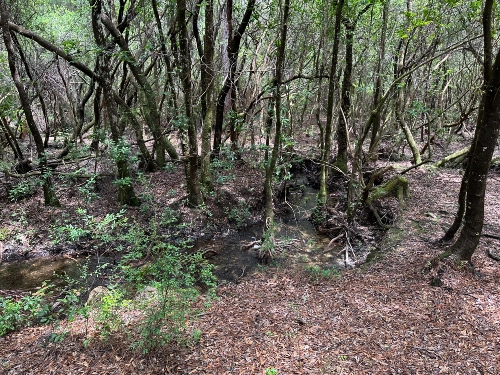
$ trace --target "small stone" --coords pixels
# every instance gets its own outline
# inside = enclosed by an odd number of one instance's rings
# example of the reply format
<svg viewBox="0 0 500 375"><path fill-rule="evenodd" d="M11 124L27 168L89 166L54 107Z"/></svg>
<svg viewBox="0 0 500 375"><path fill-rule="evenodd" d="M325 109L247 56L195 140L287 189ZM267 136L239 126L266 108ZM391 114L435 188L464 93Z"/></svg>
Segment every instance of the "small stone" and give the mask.
<svg viewBox="0 0 500 375"><path fill-rule="evenodd" d="M89 294L89 296L87 300L87 305L92 306L98 304L102 302L102 298L109 293L109 291L106 287L102 286L97 286L97 287L91 290Z"/></svg>

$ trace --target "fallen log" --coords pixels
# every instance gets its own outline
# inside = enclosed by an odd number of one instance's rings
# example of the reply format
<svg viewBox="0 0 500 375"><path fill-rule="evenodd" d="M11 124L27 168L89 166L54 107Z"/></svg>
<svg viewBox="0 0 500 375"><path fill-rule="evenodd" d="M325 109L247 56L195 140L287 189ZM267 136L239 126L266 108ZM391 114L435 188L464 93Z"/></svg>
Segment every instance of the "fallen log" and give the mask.
<svg viewBox="0 0 500 375"><path fill-rule="evenodd" d="M461 158L465 158L470 150L470 146L467 147L462 149L454 153L447 156L433 164L434 167L438 168L443 166L451 161Z"/></svg>

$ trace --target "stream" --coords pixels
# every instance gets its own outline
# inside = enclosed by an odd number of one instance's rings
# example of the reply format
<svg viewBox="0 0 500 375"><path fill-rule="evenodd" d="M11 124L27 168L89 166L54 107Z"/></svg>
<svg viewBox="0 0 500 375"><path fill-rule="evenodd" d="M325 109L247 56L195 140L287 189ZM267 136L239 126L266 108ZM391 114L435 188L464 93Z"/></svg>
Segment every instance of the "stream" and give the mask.
<svg viewBox="0 0 500 375"><path fill-rule="evenodd" d="M309 218L316 203L317 190L309 186L307 177L299 176L289 190L288 196L285 197L285 203L288 207L288 213L277 218L278 229L277 240L283 245L284 251L271 264L286 267L314 267L322 269L343 269L344 263L341 248L328 247L329 238L317 233ZM245 248L247 244L254 242L262 237L264 227L260 224L247 227L238 232L209 240L199 240L194 243L192 251L201 251L211 255L208 260L214 264L214 272L220 282L236 281L249 274L260 264L257 254L258 245ZM60 279L59 275L66 274L71 277L77 277L79 273L79 265L84 263L86 259L77 259L58 257L44 257L19 262L0 264L0 290L19 291L30 291L40 287L43 281ZM95 268L102 259L90 258L90 269Z"/></svg>

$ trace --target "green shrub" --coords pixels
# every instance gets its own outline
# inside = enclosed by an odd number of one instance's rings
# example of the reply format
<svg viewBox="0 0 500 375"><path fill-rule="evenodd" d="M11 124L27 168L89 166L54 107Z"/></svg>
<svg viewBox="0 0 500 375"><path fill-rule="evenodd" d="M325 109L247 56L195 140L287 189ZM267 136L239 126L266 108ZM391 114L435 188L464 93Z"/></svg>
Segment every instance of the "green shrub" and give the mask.
<svg viewBox="0 0 500 375"><path fill-rule="evenodd" d="M334 267L328 268L321 268L318 266L308 266L305 270L309 276L312 280L317 282L321 279L326 279L334 277L339 277L340 273L338 269Z"/></svg>
<svg viewBox="0 0 500 375"><path fill-rule="evenodd" d="M230 209L225 207L225 212L229 220L235 222L238 228L242 228L250 217L250 208L246 202L238 202L237 206Z"/></svg>
<svg viewBox="0 0 500 375"><path fill-rule="evenodd" d="M45 292L50 288L44 287L36 293L29 295L23 297L17 301L9 297L0 297L0 336L3 336L22 327L30 325L34 322L38 321L44 323L52 320L52 313L50 307L44 300Z"/></svg>
<svg viewBox="0 0 500 375"><path fill-rule="evenodd" d="M17 201L28 198L34 195L37 191L40 186L41 186L42 182L40 179L36 178L35 179L31 178L26 178L28 179L23 179L19 181L16 185L9 189L8 196L11 201Z"/></svg>
<svg viewBox="0 0 500 375"><path fill-rule="evenodd" d="M70 242L75 242L87 238L91 238L100 241L101 244L111 242L117 238L117 230L124 227L128 219L124 216L125 210L122 210L117 213L112 213L106 214L104 218L100 220L96 219L94 216L87 214L87 210L79 208L77 212L80 216L82 222L82 226L73 224L57 225L52 226L52 231L53 243Z"/></svg>

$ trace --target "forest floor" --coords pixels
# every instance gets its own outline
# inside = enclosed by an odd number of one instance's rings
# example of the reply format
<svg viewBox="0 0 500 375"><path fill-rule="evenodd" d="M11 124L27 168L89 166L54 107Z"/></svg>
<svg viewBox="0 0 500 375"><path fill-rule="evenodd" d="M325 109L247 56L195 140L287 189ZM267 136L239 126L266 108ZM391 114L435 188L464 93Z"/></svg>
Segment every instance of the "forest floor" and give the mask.
<svg viewBox="0 0 500 375"><path fill-rule="evenodd" d="M186 346L171 344L145 356L131 350L127 338L113 337L106 341L94 339L87 348L83 345L84 327L83 322L64 323L71 334L61 343L47 343L52 328L46 326L25 328L0 339L0 374L218 374L265 375L276 369L278 374L482 374L500 375L500 265L485 254L487 249L500 255L500 240L483 236L472 260L476 271L448 266L439 287L430 285L433 274L424 272L425 265L444 249L435 245L453 219L461 177L458 170L447 169L435 170L420 168L407 173L410 192L403 214L384 237L380 252L374 261L357 268L345 271L339 276L315 277L303 270L283 267L269 267L244 277L237 283L222 284L217 291L218 299L195 321L187 322L191 327L202 331L199 341ZM494 171L489 178L486 202L485 233L498 236L500 232L500 174ZM247 176L246 186L259 186L251 176Z"/></svg>

